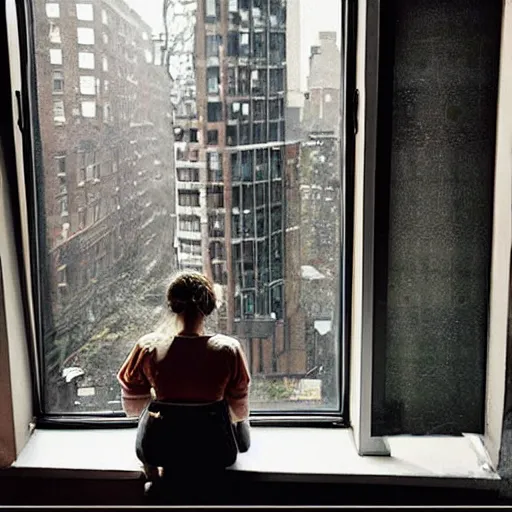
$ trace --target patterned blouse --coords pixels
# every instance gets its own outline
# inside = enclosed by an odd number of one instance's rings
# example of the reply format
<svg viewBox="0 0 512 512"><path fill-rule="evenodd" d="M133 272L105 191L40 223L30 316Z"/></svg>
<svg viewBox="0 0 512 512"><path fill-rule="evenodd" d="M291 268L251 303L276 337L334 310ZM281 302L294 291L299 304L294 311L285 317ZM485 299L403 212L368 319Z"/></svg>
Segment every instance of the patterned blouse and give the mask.
<svg viewBox="0 0 512 512"><path fill-rule="evenodd" d="M239 342L233 338L222 335L189 337L177 336L170 340L154 333L141 338L137 343L122 366L117 376L122 388L123 407L128 416L138 416L153 395L158 401L207 402L226 399L234 422L245 420L249 415L249 394L250 376L246 360Z"/></svg>

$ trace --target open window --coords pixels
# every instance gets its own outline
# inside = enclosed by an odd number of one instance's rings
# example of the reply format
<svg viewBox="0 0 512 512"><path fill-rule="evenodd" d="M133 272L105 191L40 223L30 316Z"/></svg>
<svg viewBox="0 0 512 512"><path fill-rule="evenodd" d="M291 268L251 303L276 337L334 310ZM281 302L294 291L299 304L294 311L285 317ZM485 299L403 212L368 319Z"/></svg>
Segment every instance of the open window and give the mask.
<svg viewBox="0 0 512 512"><path fill-rule="evenodd" d="M237 2L239 20L227 26L219 19L218 2L205 1L209 20L190 17L193 28L209 25L200 38L207 48L185 47L180 79L171 82L165 70L144 59L123 59L131 80L108 82L109 102L104 103L105 77L117 71L117 62L103 46L122 55L151 50L146 23L132 19L130 50L125 47L126 31L110 30L108 41L66 25L77 10L26 1L29 10L20 9L20 23L29 41L23 88L25 175L27 194L32 304L36 328L33 358L37 417L48 422L123 417L115 374L134 342L159 324L163 279L184 268L204 271L222 288L219 327L242 340L253 372L253 417L286 417L288 421L318 421L347 426L353 424L360 453L385 453L381 438L395 434L455 434L484 431L487 360L492 271L495 131L499 61L482 55L500 55L501 3L467 5L455 0L430 24L423 23L429 2L390 1L359 6L347 0L340 11L325 9L325 16L339 17L339 30L317 31L307 52L307 86L294 74L293 63L303 61L299 46L286 45L287 29L284 2L254 2ZM76 54L70 57L67 46L47 36L58 21L59 35L77 39ZM96 114L110 104L116 116L112 123L99 123ZM117 11L100 11L103 24L118 27ZM266 27L265 35L256 35L253 18ZM219 60L216 64L196 57L196 51ZM180 126L188 136L172 138L173 129ZM79 11L85 24L92 11Z"/></svg>

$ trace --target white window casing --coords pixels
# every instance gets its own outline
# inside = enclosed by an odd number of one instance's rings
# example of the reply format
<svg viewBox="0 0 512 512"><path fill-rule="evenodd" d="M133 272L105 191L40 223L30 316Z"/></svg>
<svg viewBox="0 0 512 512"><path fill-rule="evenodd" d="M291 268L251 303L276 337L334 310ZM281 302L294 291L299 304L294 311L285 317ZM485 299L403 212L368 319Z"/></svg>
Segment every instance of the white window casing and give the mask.
<svg viewBox="0 0 512 512"><path fill-rule="evenodd" d="M512 2L503 2L502 32L498 94L494 198L489 314L486 390L485 428L483 438L484 444L494 467L498 467L502 434L505 394L507 341L510 272L512 237L512 179L511 175L512 163L512 100L510 93L512 86Z"/></svg>
<svg viewBox="0 0 512 512"><path fill-rule="evenodd" d="M364 178L374 175L376 154L377 88L378 51L379 39L379 2L371 3L371 11L367 13L368 6L363 1L358 8L356 87L359 91L359 129L356 139L355 149L354 218L354 246L352 276L352 318L350 376L350 414L356 447L360 455L390 455L389 446L384 438L371 436L373 325L373 231L374 180ZM372 69L372 73L366 73L368 66Z"/></svg>
<svg viewBox="0 0 512 512"><path fill-rule="evenodd" d="M60 27L54 23L50 23L49 39L51 44L60 44L62 41L61 42Z"/></svg>
<svg viewBox="0 0 512 512"><path fill-rule="evenodd" d="M7 188L0 186L0 259L3 277L2 292L3 292L7 338L2 336L6 350L0 351L0 379L10 379L10 386L7 391L11 396L5 397L10 404L3 401L0 405L2 416L0 423L0 438L7 451L0 450L0 468L13 461L3 457L19 456L28 441L32 431L34 407L31 383L38 377L40 368L37 363L32 367L30 363L29 347L36 349L34 303L32 288L28 286L26 301L28 312L24 311L20 280L22 273L29 284L32 278L31 265L32 252L28 222L28 208L26 197L23 144L22 135L15 124L18 114L15 94L17 90L23 90L20 55L18 43L20 39L15 0L6 0L7 33L11 87L11 96L16 168L10 170L15 172L18 178L18 201L10 195ZM12 211L15 207L19 209L21 220L22 259L20 266L16 254L16 249L12 224ZM6 169L3 158L0 153L0 183L7 183ZM24 319L26 313L29 318L26 324ZM0 390L0 399L5 395ZM1 390L8 389L0 385ZM3 373L8 368L10 373Z"/></svg>
<svg viewBox="0 0 512 512"><path fill-rule="evenodd" d="M364 123L365 116L370 115L378 86L376 76L366 76L366 66L377 60L378 36L378 16L367 18L367 6L361 1L359 9L357 76L357 87L360 91L359 130L356 140L356 156L354 222L354 249L351 354L351 411L354 439L360 454L390 454L384 439L372 437L370 430L371 390L371 322L366 326L368 301L373 294L367 279L369 268L364 259L363 248L369 252L365 231L372 232L366 224L365 203L375 190L365 185L365 173L370 165L375 165L371 139L376 139L372 122ZM508 300L508 277L510 262L510 203L511 134L512 130L510 113L512 106L506 92L512 85L512 54L505 52L501 57L503 72L500 76L500 96L496 164L496 193L491 284L491 316L487 392L486 436L491 455L498 456L503 402L492 393L504 393L504 359L506 336L506 312ZM3 289L5 302L8 336L7 342L10 373L16 453L20 453L30 434L30 424L32 416L31 380L26 327L24 324L21 293L17 278L20 272L26 272L30 278L30 247L25 198L22 143L20 134L14 126L18 180L20 187L20 206L23 223L24 269L18 268L12 231L11 216L15 203L8 197L6 189L0 188L0 212L0 256L4 278ZM7 0L7 16L9 20L10 59L13 99L15 89L21 89L21 76L16 42L18 38L14 0ZM509 3L505 7L504 21L509 31L502 36L512 46L511 7ZM0 177L5 171L5 166L0 154ZM94 69L94 54L78 54L92 56L92 66L85 69ZM94 116L96 107L93 102L82 102L82 115L85 103L94 104ZM102 19L106 24L106 12L102 10ZM371 6L372 15L379 5ZM29 302L32 310L34 302L31 296Z"/></svg>

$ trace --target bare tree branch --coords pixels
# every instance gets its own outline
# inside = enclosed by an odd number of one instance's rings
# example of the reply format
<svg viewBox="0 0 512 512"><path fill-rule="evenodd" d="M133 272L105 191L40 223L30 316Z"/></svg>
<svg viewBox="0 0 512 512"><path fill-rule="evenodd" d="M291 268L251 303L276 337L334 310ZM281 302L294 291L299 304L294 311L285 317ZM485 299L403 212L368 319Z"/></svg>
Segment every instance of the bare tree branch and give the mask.
<svg viewBox="0 0 512 512"><path fill-rule="evenodd" d="M171 81L171 86L174 87L174 97L178 102L184 92L180 86L179 82L193 74L194 70L189 68L190 60L194 58L194 49L192 43L195 37L195 10L197 7L197 0L163 0L162 7L162 12L164 28L164 39L162 49L162 62Z"/></svg>

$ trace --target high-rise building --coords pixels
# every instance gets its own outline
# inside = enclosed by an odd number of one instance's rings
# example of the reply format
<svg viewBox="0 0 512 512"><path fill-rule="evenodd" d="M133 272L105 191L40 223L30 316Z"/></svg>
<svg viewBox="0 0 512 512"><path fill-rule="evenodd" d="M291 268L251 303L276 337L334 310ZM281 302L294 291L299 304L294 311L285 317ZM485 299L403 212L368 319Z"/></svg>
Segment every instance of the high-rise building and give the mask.
<svg viewBox="0 0 512 512"><path fill-rule="evenodd" d="M298 231L298 224L292 225L285 189L287 180L297 173L299 146L297 142L286 142L285 124L286 108L286 4L283 0L203 0L195 3L183 0L190 9L189 24L193 39L183 38L172 45L180 82L172 95L176 105L175 134L177 217L176 245L180 269L203 269L214 281L224 302L219 312L218 329L238 335L245 347L254 374L305 373L305 350L301 338L290 335L301 315L290 314L295 302L286 287L300 279L299 247L286 246L299 234L286 236L287 228Z"/></svg>
<svg viewBox="0 0 512 512"><path fill-rule="evenodd" d="M88 0L84 2L49 2L35 1L37 87L39 111L41 188L44 199L48 275L44 274L46 342L46 363L49 374L58 377L69 358L99 331L106 333L114 326L125 324L131 305L141 319L147 319L139 297L143 294L161 293L161 282L174 270L174 176L172 146L172 107L169 94L169 80L163 67L156 66L150 27L121 0ZM112 367L126 354L122 345ZM133 343L136 334L128 332L124 343ZM147 311L154 309L154 305L148 303Z"/></svg>
<svg viewBox="0 0 512 512"><path fill-rule="evenodd" d="M287 0L287 18L286 41L287 63L287 93L286 116L286 134L288 140L295 140L301 138L301 126L304 103L304 95L301 84L301 18L300 14L301 0Z"/></svg>
<svg viewBox="0 0 512 512"><path fill-rule="evenodd" d="M304 105L303 128L306 134L313 133L329 133L339 136L340 114L341 54L337 44L337 32L319 32L320 45L311 47L309 62L309 75L307 81L306 101Z"/></svg>

